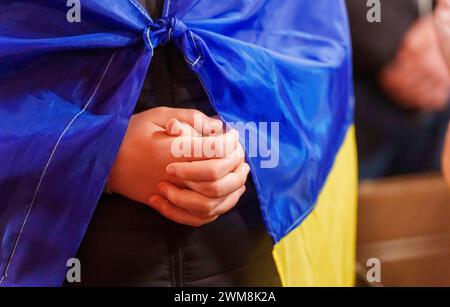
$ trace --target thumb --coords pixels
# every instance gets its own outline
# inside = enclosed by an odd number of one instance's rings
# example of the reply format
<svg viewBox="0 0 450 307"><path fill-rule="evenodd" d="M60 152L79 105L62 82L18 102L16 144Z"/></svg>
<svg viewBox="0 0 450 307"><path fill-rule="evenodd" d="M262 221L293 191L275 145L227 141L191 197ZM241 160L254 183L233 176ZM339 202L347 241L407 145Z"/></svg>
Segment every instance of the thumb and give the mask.
<svg viewBox="0 0 450 307"><path fill-rule="evenodd" d="M157 125L163 128L165 127L171 119L176 119L189 125L199 133L202 135L209 135L216 134L217 131L222 131L223 125L222 121L214 118L209 117L203 113L197 110L193 109L181 109L164 107L160 107L155 109L155 115L152 121Z"/></svg>
<svg viewBox="0 0 450 307"><path fill-rule="evenodd" d="M202 136L201 134L196 131L193 127L185 123L183 123L174 118L171 118L167 123L165 127L166 131L166 133L170 136L176 137L183 136L194 137L198 137Z"/></svg>

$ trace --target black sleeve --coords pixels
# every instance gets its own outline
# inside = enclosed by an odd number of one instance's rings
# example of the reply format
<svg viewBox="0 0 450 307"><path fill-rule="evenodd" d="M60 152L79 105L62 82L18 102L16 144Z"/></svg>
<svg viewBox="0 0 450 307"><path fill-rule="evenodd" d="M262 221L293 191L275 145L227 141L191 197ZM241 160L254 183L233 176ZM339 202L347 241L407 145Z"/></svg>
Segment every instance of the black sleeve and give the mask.
<svg viewBox="0 0 450 307"><path fill-rule="evenodd" d="M371 9L367 5L367 0L346 0L349 14L354 53L355 74L378 74L380 70L394 58L397 50L405 34L414 21L418 19L418 7L417 0L381 0L381 22L369 23L367 20L367 12Z"/></svg>

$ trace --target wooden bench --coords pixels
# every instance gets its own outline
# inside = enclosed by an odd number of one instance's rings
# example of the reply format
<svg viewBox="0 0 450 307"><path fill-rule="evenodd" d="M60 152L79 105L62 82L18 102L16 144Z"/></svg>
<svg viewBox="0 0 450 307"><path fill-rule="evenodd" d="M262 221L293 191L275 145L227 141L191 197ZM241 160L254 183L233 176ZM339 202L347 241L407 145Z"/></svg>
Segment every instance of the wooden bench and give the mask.
<svg viewBox="0 0 450 307"><path fill-rule="evenodd" d="M426 174L428 175L409 176L361 182L359 192L358 229L358 242L357 255L360 281L365 279L367 268L367 259L374 258L381 260L381 283L369 285L376 286L450 286L450 190L439 175Z"/></svg>

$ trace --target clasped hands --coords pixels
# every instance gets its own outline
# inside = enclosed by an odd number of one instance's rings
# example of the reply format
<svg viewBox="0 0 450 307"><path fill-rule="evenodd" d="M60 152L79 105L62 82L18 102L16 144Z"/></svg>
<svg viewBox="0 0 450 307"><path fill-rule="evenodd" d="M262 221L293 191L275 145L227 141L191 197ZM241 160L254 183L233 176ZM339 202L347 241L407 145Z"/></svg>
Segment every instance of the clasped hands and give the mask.
<svg viewBox="0 0 450 307"><path fill-rule="evenodd" d="M224 131L222 122L195 110L159 107L132 116L124 139L109 177L108 182L111 192L120 194L135 201L148 205L167 218L181 224L198 227L211 222L234 207L245 191L245 183L251 167L245 163L244 151L239 142L239 134L235 131ZM209 152L199 151L199 149L208 148ZM188 153L180 156L180 152Z"/></svg>

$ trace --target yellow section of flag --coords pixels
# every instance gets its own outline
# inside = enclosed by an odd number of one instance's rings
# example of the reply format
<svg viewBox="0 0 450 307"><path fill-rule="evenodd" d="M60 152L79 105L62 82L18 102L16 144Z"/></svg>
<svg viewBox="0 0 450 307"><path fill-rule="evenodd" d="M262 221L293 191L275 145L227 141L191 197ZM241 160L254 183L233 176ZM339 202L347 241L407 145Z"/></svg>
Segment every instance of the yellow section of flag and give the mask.
<svg viewBox="0 0 450 307"><path fill-rule="evenodd" d="M315 208L302 224L290 233L275 246L273 254L284 286L353 286L355 281L356 232L357 202L357 158L354 127L348 130L345 140L336 158L334 165L320 194Z"/></svg>

